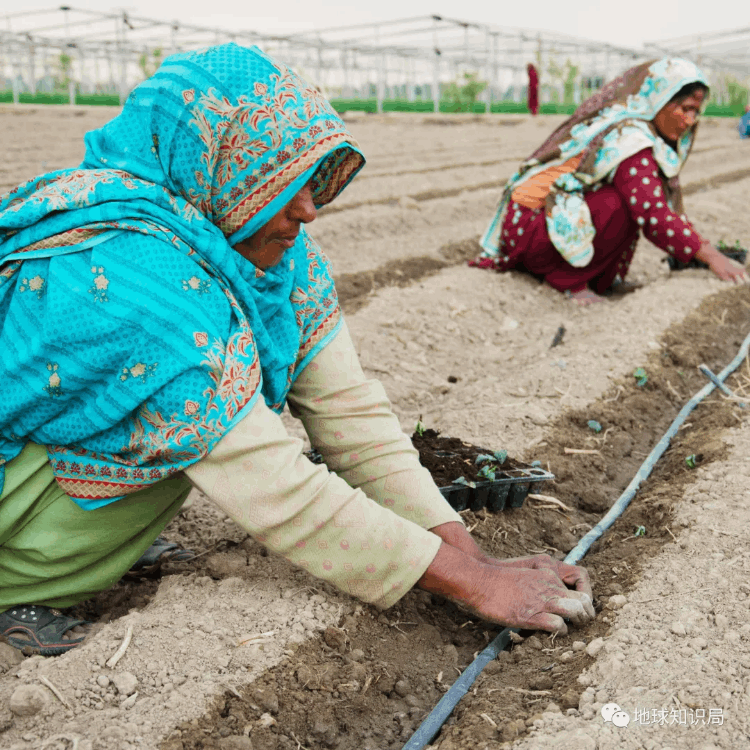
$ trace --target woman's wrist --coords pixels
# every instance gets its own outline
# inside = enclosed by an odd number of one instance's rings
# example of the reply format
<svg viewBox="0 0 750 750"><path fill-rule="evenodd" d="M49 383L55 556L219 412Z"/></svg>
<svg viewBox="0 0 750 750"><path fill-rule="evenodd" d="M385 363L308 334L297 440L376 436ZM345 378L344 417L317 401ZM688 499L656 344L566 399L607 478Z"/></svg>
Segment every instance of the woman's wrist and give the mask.
<svg viewBox="0 0 750 750"><path fill-rule="evenodd" d="M711 261L722 254L707 240L703 240L699 248L696 252L694 257L700 261L710 265Z"/></svg>
<svg viewBox="0 0 750 750"><path fill-rule="evenodd" d="M458 549L474 559L484 562L488 557L479 547L468 531L462 523L455 521L453 522L447 522L431 528L429 531L437 535L447 544Z"/></svg>
<svg viewBox="0 0 750 750"><path fill-rule="evenodd" d="M481 592L487 587L486 574L486 567L480 561L456 547L443 541L435 557L416 584L420 588L431 593L439 594L453 601L459 602L472 608L478 608Z"/></svg>

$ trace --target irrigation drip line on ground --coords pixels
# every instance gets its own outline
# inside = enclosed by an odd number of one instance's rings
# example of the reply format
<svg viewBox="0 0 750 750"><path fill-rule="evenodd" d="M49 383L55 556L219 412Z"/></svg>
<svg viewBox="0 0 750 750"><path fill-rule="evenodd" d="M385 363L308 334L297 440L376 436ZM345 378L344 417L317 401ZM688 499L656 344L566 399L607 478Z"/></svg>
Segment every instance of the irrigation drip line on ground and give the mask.
<svg viewBox="0 0 750 750"><path fill-rule="evenodd" d="M605 533L623 513L635 495L642 482L648 478L657 462L667 449L671 440L697 405L718 387L723 391L723 381L740 366L750 350L750 334L743 342L735 358L717 375L712 378L706 373L707 367L700 370L710 381L684 405L666 432L653 448L627 487L611 508L566 556L564 562L575 565L583 558L595 541ZM473 684L486 665L508 646L511 640L511 633L518 630L506 628L497 635L464 671L437 704L401 750L423 750L437 734L456 706Z"/></svg>

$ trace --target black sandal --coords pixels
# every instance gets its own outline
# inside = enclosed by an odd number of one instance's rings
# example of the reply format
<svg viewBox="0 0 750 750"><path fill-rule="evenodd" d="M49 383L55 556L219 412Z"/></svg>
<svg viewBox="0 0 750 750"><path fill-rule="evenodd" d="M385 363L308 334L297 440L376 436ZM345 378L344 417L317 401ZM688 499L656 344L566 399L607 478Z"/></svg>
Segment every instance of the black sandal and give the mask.
<svg viewBox="0 0 750 750"><path fill-rule="evenodd" d="M79 645L85 638L85 636L75 639L64 640L63 635L77 626L92 624L91 622L70 617L64 614L58 609L40 605L23 605L10 608L0 614L0 635L4 636L12 646L20 650L29 649L34 653L44 656L52 656L64 653ZM26 637L14 637L11 633L23 633Z"/></svg>
<svg viewBox="0 0 750 750"><path fill-rule="evenodd" d="M178 544L169 542L162 537L158 537L138 560L134 564L130 570L136 572L153 569L165 562L184 562L189 561L195 558L196 554L191 550L182 549Z"/></svg>

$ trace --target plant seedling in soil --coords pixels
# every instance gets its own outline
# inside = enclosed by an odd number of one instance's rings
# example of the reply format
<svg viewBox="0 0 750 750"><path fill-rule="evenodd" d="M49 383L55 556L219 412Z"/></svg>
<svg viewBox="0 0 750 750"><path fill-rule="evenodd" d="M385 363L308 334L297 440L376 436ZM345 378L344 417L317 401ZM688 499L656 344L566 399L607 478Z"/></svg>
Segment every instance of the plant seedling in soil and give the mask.
<svg viewBox="0 0 750 750"><path fill-rule="evenodd" d="M717 249L718 249L724 252L731 251L741 251L745 249L741 245L739 240L735 241L734 245L728 245L722 238L717 244Z"/></svg>
<svg viewBox="0 0 750 750"><path fill-rule="evenodd" d="M648 375L646 371L643 367L638 367L633 371L633 375L636 380L637 386L642 387L648 382Z"/></svg>
<svg viewBox="0 0 750 750"><path fill-rule="evenodd" d="M421 437L423 436L426 429L424 425L421 421L422 417L421 414L416 424L415 429L416 434L420 436Z"/></svg>
<svg viewBox="0 0 750 750"><path fill-rule="evenodd" d="M476 487L476 483L468 480L466 480L464 476L460 476L452 482L455 484L459 484L475 489Z"/></svg>
<svg viewBox="0 0 750 750"><path fill-rule="evenodd" d="M496 451L492 454L479 454L475 459L475 464L483 464L478 473L479 477L492 481L496 480L496 470L507 460L507 451Z"/></svg>
<svg viewBox="0 0 750 750"><path fill-rule="evenodd" d="M696 468L697 460L695 454L691 454L685 458L685 462L688 468L692 469Z"/></svg>
<svg viewBox="0 0 750 750"><path fill-rule="evenodd" d="M495 471L494 467L490 466L489 464L485 464L479 471L478 473L480 477L493 481L495 480Z"/></svg>
<svg viewBox="0 0 750 750"><path fill-rule="evenodd" d="M587 422L587 426L596 433L600 433L602 430L602 425L598 421L594 420L590 420Z"/></svg>
<svg viewBox="0 0 750 750"><path fill-rule="evenodd" d="M646 535L646 527L642 525L640 525L636 527L634 535L636 537L641 537Z"/></svg>

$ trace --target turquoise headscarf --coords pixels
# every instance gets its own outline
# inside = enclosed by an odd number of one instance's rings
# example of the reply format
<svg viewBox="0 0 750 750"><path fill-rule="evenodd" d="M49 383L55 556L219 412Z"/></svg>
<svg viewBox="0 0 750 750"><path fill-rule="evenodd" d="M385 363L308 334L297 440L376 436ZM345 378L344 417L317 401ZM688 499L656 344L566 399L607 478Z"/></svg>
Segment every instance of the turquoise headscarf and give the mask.
<svg viewBox="0 0 750 750"><path fill-rule="evenodd" d="M666 198L674 210L682 211L681 198L677 177L690 152L698 124L687 130L673 147L662 139L651 122L658 112L686 84L697 82L709 86L703 72L692 62L679 58L665 58L631 68L581 105L519 169L507 183L494 216L480 242L483 248L480 259L507 259L500 242L503 223L508 210L513 210L512 192L527 180L552 167L563 165L574 156L582 157L575 172L561 175L555 182L546 200L546 224L550 240L563 257L574 267L586 267L593 257L594 229L584 193L603 181L613 178L619 163L645 148L652 147L655 160L669 181Z"/></svg>
<svg viewBox="0 0 750 750"><path fill-rule="evenodd" d="M81 167L45 174L0 197L0 492L3 465L18 455L28 440L46 445L57 481L82 508L95 508L161 480L201 459L251 408L260 396L279 413L295 377L340 328L341 317L328 261L304 228L279 265L262 272L231 248L266 224L309 181L317 207L332 201L365 163L356 143L327 101L311 86L257 49L229 44L168 57L155 75L134 89L118 117L85 137L86 153Z"/></svg>

